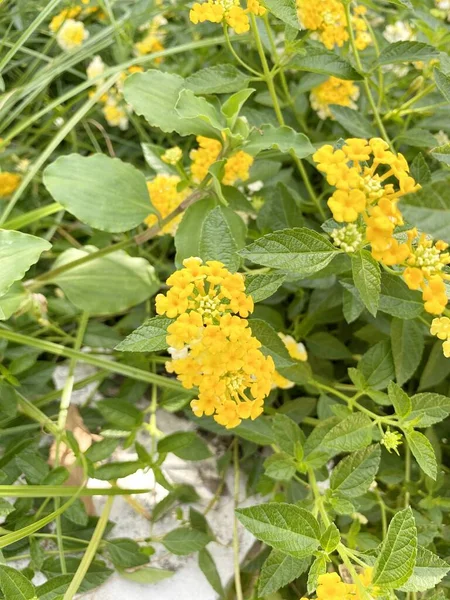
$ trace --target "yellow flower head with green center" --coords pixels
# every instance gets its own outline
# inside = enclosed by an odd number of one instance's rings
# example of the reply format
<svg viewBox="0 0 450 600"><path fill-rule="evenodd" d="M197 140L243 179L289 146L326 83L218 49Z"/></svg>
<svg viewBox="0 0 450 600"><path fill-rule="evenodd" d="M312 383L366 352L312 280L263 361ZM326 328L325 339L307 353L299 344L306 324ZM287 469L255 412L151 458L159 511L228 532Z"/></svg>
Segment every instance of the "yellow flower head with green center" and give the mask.
<svg viewBox="0 0 450 600"><path fill-rule="evenodd" d="M166 150L161 156L161 160L167 164L173 165L173 166L177 164L181 159L183 154L181 148L176 146Z"/></svg>
<svg viewBox="0 0 450 600"><path fill-rule="evenodd" d="M359 88L354 82L340 79L335 77L331 77L311 90L310 99L311 105L321 119L333 118L330 109L330 105L338 105L348 107L355 110L357 109L356 101L359 97Z"/></svg>
<svg viewBox="0 0 450 600"><path fill-rule="evenodd" d="M0 172L0 198L5 198L11 195L18 187L21 181L21 177L18 173L6 172Z"/></svg>
<svg viewBox="0 0 450 600"><path fill-rule="evenodd" d="M157 209L160 215L161 219L164 219L172 213L190 193L190 188L185 188L180 192L176 189L180 181L179 176L159 174L152 180L146 183L152 205ZM175 235L177 229L182 217L181 213L164 225L158 235L162 235L166 234ZM150 227L158 223L158 217L152 213L145 219L145 223Z"/></svg>
<svg viewBox="0 0 450 600"><path fill-rule="evenodd" d="M313 38L317 38L330 50L336 46L342 47L349 38L347 18L343 2L340 0L296 0L298 17L302 28L310 30L314 32ZM372 42L369 34L367 25L363 17L366 11L365 7L359 6L355 6L351 18L351 25L354 32L356 48L362 51Z"/></svg>
<svg viewBox="0 0 450 600"><path fill-rule="evenodd" d="M392 431L388 428L384 434L381 440L381 444L385 446L389 453L393 451L399 455L398 448L402 443L402 435L396 431Z"/></svg>
<svg viewBox="0 0 450 600"><path fill-rule="evenodd" d="M253 419L262 414L264 399L270 392L274 366L271 357L265 357L260 350L261 344L252 334L246 318L253 310L253 301L245 292L244 277L238 273L231 273L220 261L207 261L204 265L201 259L193 257L182 262L184 267L171 275L167 281L169 291L156 297L156 312L176 319L168 328L167 342L173 359L166 366L168 371L174 373L186 389L198 387L198 397L190 404L196 416L213 415L217 422L227 428L235 427L245 418Z"/></svg>

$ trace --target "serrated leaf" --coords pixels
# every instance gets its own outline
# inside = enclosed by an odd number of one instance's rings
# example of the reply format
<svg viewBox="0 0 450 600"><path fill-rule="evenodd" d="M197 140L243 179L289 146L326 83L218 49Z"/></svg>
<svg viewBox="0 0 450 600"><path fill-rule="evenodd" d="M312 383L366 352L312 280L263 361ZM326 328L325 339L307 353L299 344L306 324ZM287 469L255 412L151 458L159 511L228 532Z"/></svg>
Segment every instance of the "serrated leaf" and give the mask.
<svg viewBox="0 0 450 600"><path fill-rule="evenodd" d="M304 436L297 423L287 416L279 413L278 413L273 417L272 426L276 443L281 450L287 453L291 456L296 457L299 448L301 448L304 438Z"/></svg>
<svg viewBox="0 0 450 600"><path fill-rule="evenodd" d="M315 46L313 47L305 47L306 55L297 55L289 64L290 69L313 72L337 77L342 79L354 81L362 79L362 75L352 67L349 63L334 52Z"/></svg>
<svg viewBox="0 0 450 600"><path fill-rule="evenodd" d="M297 157L301 159L311 155L315 150L307 136L301 133L297 133L293 128L287 126L275 127L267 123L261 127L252 131L244 148L246 152L254 156L264 150L275 149L285 153L294 152Z"/></svg>
<svg viewBox="0 0 450 600"><path fill-rule="evenodd" d="M236 271L239 267L241 260L237 253L245 245L246 227L241 218L230 209L221 206L217 206L207 214L202 224L199 242L199 250L198 255L205 260L219 260L232 272Z"/></svg>
<svg viewBox="0 0 450 600"><path fill-rule="evenodd" d="M437 341L433 344L421 376L419 386L419 390L431 388L442 382L450 373L450 361L444 355L442 349L442 341L436 340Z"/></svg>
<svg viewBox="0 0 450 600"><path fill-rule="evenodd" d="M213 558L207 549L203 548L199 553L198 558L199 567L203 573L213 589L221 598L224 594L222 583L215 563Z"/></svg>
<svg viewBox="0 0 450 600"><path fill-rule="evenodd" d="M147 320L140 327L135 330L116 346L115 350L126 352L154 352L167 349L168 345L166 341L167 333L167 327L175 320L162 316L158 316Z"/></svg>
<svg viewBox="0 0 450 600"><path fill-rule="evenodd" d="M347 131L354 136L364 138L369 138L376 137L376 133L371 123L357 110L344 106L331 104L330 107L331 112L336 121Z"/></svg>
<svg viewBox="0 0 450 600"><path fill-rule="evenodd" d="M44 184L54 199L82 222L102 231L115 232L125 232L141 224L148 215L156 211L151 204L144 175L132 165L117 158L111 158L101 154L96 154L87 157L76 154L61 156L45 169L43 177Z"/></svg>
<svg viewBox="0 0 450 600"><path fill-rule="evenodd" d="M294 29L299 30L300 28L297 12L295 7L295 3L290 0L265 0L264 6L276 17Z"/></svg>
<svg viewBox="0 0 450 600"><path fill-rule="evenodd" d="M404 319L412 319L417 317L423 313L423 303L420 292L410 290L402 280L397 276L382 273L381 280L381 293L380 297L379 310L392 316Z"/></svg>
<svg viewBox="0 0 450 600"><path fill-rule="evenodd" d="M401 62L426 61L439 56L439 51L434 47L426 43L413 41L400 41L390 44L382 50L376 62L376 66Z"/></svg>
<svg viewBox="0 0 450 600"><path fill-rule="evenodd" d="M450 176L432 181L424 185L417 192L409 194L403 197L400 206L401 210L408 222L420 228L420 230L426 232L434 238L446 240L450 238L450 221L447 217L450 209L450 198L448 194L448 190L450 185Z"/></svg>
<svg viewBox="0 0 450 600"><path fill-rule="evenodd" d="M357 253L352 255L352 272L355 285L360 294L361 298L369 312L375 317L378 309L381 286L381 274L379 265L367 250L361 250Z"/></svg>
<svg viewBox="0 0 450 600"><path fill-rule="evenodd" d="M355 452L341 460L333 470L331 475L330 486L333 491L344 497L350 498L354 498L363 494L367 491L374 480L379 467L381 454L380 448L377 444Z"/></svg>
<svg viewBox="0 0 450 600"><path fill-rule="evenodd" d="M406 432L406 438L412 453L422 470L430 477L434 480L436 480L437 474L437 463L435 453L432 445L425 435L417 431L413 431L409 432Z"/></svg>
<svg viewBox="0 0 450 600"><path fill-rule="evenodd" d="M450 398L439 394L428 392L416 394L411 397L412 410L408 417L407 421L414 425L414 427L426 428L445 419L450 413Z"/></svg>
<svg viewBox="0 0 450 600"><path fill-rule="evenodd" d="M256 274L247 273L245 277L246 293L252 296L255 303L263 300L273 295L285 281L286 275L278 273Z"/></svg>
<svg viewBox="0 0 450 600"><path fill-rule="evenodd" d="M111 560L116 568L120 569L137 567L148 563L149 557L142 552L138 543L132 539L126 538L116 538L114 539L105 541L105 546Z"/></svg>
<svg viewBox="0 0 450 600"><path fill-rule="evenodd" d="M166 453L171 452L182 459L194 461L203 460L210 457L211 453L203 440L194 432L176 432L161 439L158 443L158 453Z"/></svg>
<svg viewBox="0 0 450 600"><path fill-rule="evenodd" d="M45 240L31 235L16 231L0 230L0 296L4 296L14 282L22 279L30 267L38 261L41 254L51 248L51 244ZM5 318L4 314L1 318Z"/></svg>
<svg viewBox="0 0 450 600"><path fill-rule="evenodd" d="M436 138L428 131L424 129L418 128L412 128L398 135L396 139L397 142L403 144L407 144L414 147L425 148L433 148L436 144Z"/></svg>
<svg viewBox="0 0 450 600"><path fill-rule="evenodd" d="M382 341L377 343L364 354L358 365L358 369L366 379L368 385L376 390L380 390L386 388L388 384L395 376L394 365L390 343L386 341Z"/></svg>
<svg viewBox="0 0 450 600"><path fill-rule="evenodd" d="M294 459L288 454L284 452L280 452L272 455L264 461L264 469L267 476L277 481L290 481L296 472L296 465Z"/></svg>
<svg viewBox="0 0 450 600"><path fill-rule="evenodd" d="M417 551L417 531L412 511L410 507L396 513L390 522L387 535L383 543L378 557L375 563L372 581L373 584L384 588L391 589L397 588L404 584L413 573Z"/></svg>
<svg viewBox="0 0 450 600"><path fill-rule="evenodd" d="M272 356L276 368L279 369L293 366L296 362L290 357L289 353L281 339L270 324L260 319L250 319L249 323L253 336L257 338L262 345L261 350L264 354Z"/></svg>
<svg viewBox="0 0 450 600"><path fill-rule="evenodd" d="M430 153L433 157L439 161L444 163L450 166L450 143L449 143L433 148Z"/></svg>
<svg viewBox="0 0 450 600"><path fill-rule="evenodd" d="M242 257L262 265L287 271L300 273L306 276L322 270L340 252L324 236L306 228L294 228L268 234L260 238L239 252Z"/></svg>
<svg viewBox="0 0 450 600"><path fill-rule="evenodd" d="M412 575L405 584L401 587L401 591L408 592L422 592L428 589L432 589L443 579L450 569L450 564L426 548L418 546L416 561Z"/></svg>
<svg viewBox="0 0 450 600"><path fill-rule="evenodd" d="M331 523L322 535L320 539L320 543L325 552L329 554L333 552L336 548L340 542L341 538L340 533L338 529L334 523Z"/></svg>
<svg viewBox="0 0 450 600"><path fill-rule="evenodd" d="M96 406L100 413L108 422L117 427L127 430L131 430L141 423L143 418L142 411L126 400L118 398L106 398L108 399L97 401Z"/></svg>
<svg viewBox="0 0 450 600"><path fill-rule="evenodd" d="M59 286L74 305L92 315L103 315L116 314L144 301L156 292L160 286L154 269L146 259L139 257L130 257L123 249L110 254L74 267L54 276L51 282ZM62 253L53 265L55 269L87 256L98 249L93 246L86 246L82 248L71 248Z"/></svg>
<svg viewBox="0 0 450 600"><path fill-rule="evenodd" d="M434 76L436 84L439 90L445 98L446 100L450 102L450 76L443 73L443 71L435 67L434 72Z"/></svg>
<svg viewBox="0 0 450 600"><path fill-rule="evenodd" d="M264 596L270 595L299 577L305 572L310 562L308 558L295 558L282 552L276 550L272 550L262 567L259 578L258 591L259 595Z"/></svg>
<svg viewBox="0 0 450 600"><path fill-rule="evenodd" d="M420 363L423 354L424 346L424 339L422 326L414 320L406 320L394 318L391 323L391 345L395 369L395 374L398 384L402 385L412 377L416 371Z"/></svg>
<svg viewBox="0 0 450 600"><path fill-rule="evenodd" d="M211 539L209 535L200 531L182 527L180 527L166 534L162 541L163 544L169 552L178 555L187 555L203 549Z"/></svg>
<svg viewBox="0 0 450 600"><path fill-rule="evenodd" d="M197 94L208 94L231 93L245 88L250 80L249 76L241 71L231 64L220 64L195 71L193 74L186 78L185 82L186 88Z"/></svg>
<svg viewBox="0 0 450 600"><path fill-rule="evenodd" d="M332 451L333 453L348 452L353 452L369 445L372 438L372 422L369 417L361 413L353 413L332 427L322 440L321 449Z"/></svg>
<svg viewBox="0 0 450 600"><path fill-rule="evenodd" d="M389 399L390 399L394 407L396 413L398 417L402 419L406 418L411 413L412 409L412 404L410 399L408 395L399 385L394 382L390 382L388 388Z"/></svg>
<svg viewBox="0 0 450 600"><path fill-rule="evenodd" d="M241 522L254 536L275 549L298 558L303 558L308 556L319 547L320 529L317 521L311 513L295 505L276 503L270 503L236 510L236 515Z"/></svg>
<svg viewBox="0 0 450 600"><path fill-rule="evenodd" d="M256 223L258 228L262 233L271 232L287 228L300 227L304 225L304 219L301 208L299 196L282 182L278 182L275 187L271 187L261 192L264 202L258 213Z"/></svg>
<svg viewBox="0 0 450 600"><path fill-rule="evenodd" d="M72 575L57 575L59 576L53 577L41 585L36 588L36 594L39 600L60 600L68 588L72 579Z"/></svg>
<svg viewBox="0 0 450 600"><path fill-rule="evenodd" d="M0 564L0 587L6 599L11 600L37 600L36 591L34 585L21 573L15 569L2 564Z"/></svg>
<svg viewBox="0 0 450 600"><path fill-rule="evenodd" d="M419 184L423 185L427 183L431 180L431 172L421 151L415 157L410 166L410 174Z"/></svg>
<svg viewBox="0 0 450 600"><path fill-rule="evenodd" d="M321 555L317 556L312 564L308 574L307 587L308 594L312 594L315 590L317 586L319 576L326 573L327 565L327 561L325 556Z"/></svg>

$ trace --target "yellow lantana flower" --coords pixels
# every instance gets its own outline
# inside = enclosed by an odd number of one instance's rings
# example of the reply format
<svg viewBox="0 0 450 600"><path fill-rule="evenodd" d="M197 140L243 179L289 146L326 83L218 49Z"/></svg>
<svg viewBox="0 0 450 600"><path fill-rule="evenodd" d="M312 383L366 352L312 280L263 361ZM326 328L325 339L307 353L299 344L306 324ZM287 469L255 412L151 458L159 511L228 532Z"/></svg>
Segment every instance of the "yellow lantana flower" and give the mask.
<svg viewBox="0 0 450 600"><path fill-rule="evenodd" d="M190 190L186 188L181 192L176 191L180 180L179 176L159 174L151 181L147 182L147 186L152 204L158 211L163 220L174 211L189 194ZM182 217L181 213L173 219L162 228L158 235L169 234L174 236ZM150 227L158 223L158 219L156 215L152 214L145 219L146 224Z"/></svg>
<svg viewBox="0 0 450 600"><path fill-rule="evenodd" d="M0 198L5 198L11 195L18 187L20 185L21 177L19 174L14 173L4 171L6 172L0 172Z"/></svg>
<svg viewBox="0 0 450 600"><path fill-rule="evenodd" d="M89 37L89 33L82 22L76 21L73 19L66 19L58 31L56 38L58 44L63 50L68 51L73 49L82 45L85 40Z"/></svg>
<svg viewBox="0 0 450 600"><path fill-rule="evenodd" d="M332 118L330 109L330 105L338 105L348 107L354 110L357 109L356 101L359 97L359 88L354 82L340 79L335 77L331 77L318 86L314 87L311 91L310 98L311 105L321 119Z"/></svg>

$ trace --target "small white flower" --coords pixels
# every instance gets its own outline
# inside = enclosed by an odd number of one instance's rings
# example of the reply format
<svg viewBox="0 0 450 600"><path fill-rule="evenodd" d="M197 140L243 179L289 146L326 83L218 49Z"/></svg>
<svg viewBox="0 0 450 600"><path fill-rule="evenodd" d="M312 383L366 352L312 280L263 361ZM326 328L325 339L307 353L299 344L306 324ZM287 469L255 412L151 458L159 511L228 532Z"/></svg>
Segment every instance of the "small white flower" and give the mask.
<svg viewBox="0 0 450 600"><path fill-rule="evenodd" d="M98 76L103 75L105 69L105 65L102 59L98 54L93 59L88 66L86 70L87 76L89 80L93 79Z"/></svg>
<svg viewBox="0 0 450 600"><path fill-rule="evenodd" d="M63 117L59 116L60 117L56 117L53 122L55 126L59 128L63 126L65 121Z"/></svg>
<svg viewBox="0 0 450 600"><path fill-rule="evenodd" d="M63 50L68 51L73 49L82 45L85 40L89 37L89 33L85 28L83 23L72 19L67 19L58 31L56 38L58 44Z"/></svg>
<svg viewBox="0 0 450 600"><path fill-rule="evenodd" d="M387 25L386 29L384 30L383 35L386 40L391 43L402 41L409 41L414 39L415 37L411 28L409 24L403 21L397 21L393 24Z"/></svg>
<svg viewBox="0 0 450 600"><path fill-rule="evenodd" d="M184 346L181 350L171 347L168 348L168 352L173 360L183 359L187 357L188 356L189 346Z"/></svg>
<svg viewBox="0 0 450 600"><path fill-rule="evenodd" d="M255 193L261 190L264 186L264 182L260 180L257 180L257 181L250 183L247 187L250 193Z"/></svg>
<svg viewBox="0 0 450 600"><path fill-rule="evenodd" d="M442 130L441 129L438 133L434 134L434 136L439 146L449 144L450 140L447 134Z"/></svg>

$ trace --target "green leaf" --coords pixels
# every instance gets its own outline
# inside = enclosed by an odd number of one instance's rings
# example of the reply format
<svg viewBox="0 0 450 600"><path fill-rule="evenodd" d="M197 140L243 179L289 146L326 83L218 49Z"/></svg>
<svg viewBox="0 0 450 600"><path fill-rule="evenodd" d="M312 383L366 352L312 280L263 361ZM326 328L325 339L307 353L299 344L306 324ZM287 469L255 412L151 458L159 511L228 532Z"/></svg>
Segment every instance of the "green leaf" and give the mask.
<svg viewBox="0 0 450 600"><path fill-rule="evenodd" d="M436 159L441 162L445 163L446 165L450 166L450 143L449 143L436 147L431 150L431 155Z"/></svg>
<svg viewBox="0 0 450 600"><path fill-rule="evenodd" d="M426 548L419 546L417 550L417 554L416 561L412 575L405 584L401 587L401 591L414 593L423 591L434 588L443 579L450 569L450 564Z"/></svg>
<svg viewBox="0 0 450 600"><path fill-rule="evenodd" d="M425 435L417 431L413 431L409 432L406 432L406 438L412 453L422 470L430 477L434 480L436 480L437 474L437 463L435 453L432 445Z"/></svg>
<svg viewBox="0 0 450 600"><path fill-rule="evenodd" d="M414 320L394 319L391 321L391 345L395 369L395 374L398 384L402 385L412 377L420 364L424 348L423 326Z"/></svg>
<svg viewBox="0 0 450 600"><path fill-rule="evenodd" d="M276 453L267 458L264 462L264 469L267 476L277 481L290 481L296 472L296 465L293 458L284 452Z"/></svg>
<svg viewBox="0 0 450 600"><path fill-rule="evenodd" d="M410 0L386 0L390 3L400 7L405 7L411 9L413 9L413 6Z"/></svg>
<svg viewBox="0 0 450 600"><path fill-rule="evenodd" d="M353 453L340 461L337 466L333 469L330 482L330 486L333 491L346 498L354 498L362 495L367 492L374 480L379 468L381 453L379 445L373 445Z"/></svg>
<svg viewBox="0 0 450 600"><path fill-rule="evenodd" d="M395 373L392 353L389 341L382 341L371 347L362 357L358 365L358 369L366 379L369 386L377 390L385 389L389 382L395 377Z"/></svg>
<svg viewBox="0 0 450 600"><path fill-rule="evenodd" d="M250 319L249 323L253 336L257 338L262 345L261 350L264 354L272 356L276 368L280 369L293 366L296 362L290 356L286 347L271 325L264 321L259 319Z"/></svg>
<svg viewBox="0 0 450 600"><path fill-rule="evenodd" d="M203 440L202 441L195 432L176 432L161 439L158 443L158 453L166 453L171 452L180 458L185 460L196 461L205 459L210 457L211 453Z"/></svg>
<svg viewBox="0 0 450 600"><path fill-rule="evenodd" d="M266 192L263 190L264 203L258 213L257 218L257 226L263 232L271 232L287 228L298 227L304 225L304 220L301 209L299 198L295 193L282 182L278 182L274 189L272 186Z"/></svg>
<svg viewBox="0 0 450 600"><path fill-rule="evenodd" d="M122 462L113 462L102 465L96 468L94 472L94 477L103 480L113 480L125 477L134 473L138 470L145 467L145 464L140 461L126 461Z"/></svg>
<svg viewBox="0 0 450 600"><path fill-rule="evenodd" d="M337 338L326 332L317 332L307 337L308 350L314 355L324 359L333 360L350 359L352 356L346 345Z"/></svg>
<svg viewBox="0 0 450 600"><path fill-rule="evenodd" d="M380 297L379 310L392 316L404 319L412 319L417 317L423 313L423 303L420 292L409 290L405 283L400 277L382 273L381 280L381 293Z"/></svg>
<svg viewBox="0 0 450 600"><path fill-rule="evenodd" d="M54 199L82 222L102 231L115 232L125 232L141 224L148 215L155 212L150 200L144 175L133 166L118 159L99 154L86 157L76 154L61 156L45 169L43 177L44 184Z"/></svg>
<svg viewBox="0 0 450 600"><path fill-rule="evenodd" d="M250 80L249 76L236 68L233 64L219 64L196 71L185 80L186 88L197 94L211 94L230 93L235 92L247 87Z"/></svg>
<svg viewBox="0 0 450 600"><path fill-rule="evenodd" d="M15 569L12 568L5 565L0 564L0 587L4 595L6 600L37 600L36 591L34 585L21 573Z"/></svg>
<svg viewBox="0 0 450 600"><path fill-rule="evenodd" d="M373 425L371 419L367 416L359 412L352 414L345 418L333 427L325 436L322 441L321 450L328 450L334 453L347 452L353 452L369 445L372 439L372 429Z"/></svg>
<svg viewBox="0 0 450 600"><path fill-rule="evenodd" d="M126 78L124 85L124 95L126 100L133 108L136 114L144 116L150 125L168 133L175 131L183 136L190 135L204 135L208 137L217 137L217 132L209 123L200 119L182 117L176 108L180 95L186 87L186 81L180 76L158 70L149 70L144 73L136 73Z"/></svg>
<svg viewBox="0 0 450 600"><path fill-rule="evenodd" d="M276 549L298 558L303 558L308 556L319 547L320 529L317 521L311 513L295 505L276 503L269 503L236 510L237 517L246 528L258 539Z"/></svg>
<svg viewBox="0 0 450 600"><path fill-rule="evenodd" d="M340 533L338 529L334 523L331 523L322 535L320 539L320 543L325 552L329 554L333 552L336 548L340 542L341 538Z"/></svg>
<svg viewBox="0 0 450 600"><path fill-rule="evenodd" d="M245 276L246 294L251 295L255 303L263 300L273 295L285 281L285 275L278 273L255 274L247 273Z"/></svg>
<svg viewBox="0 0 450 600"><path fill-rule="evenodd" d="M15 459L17 465L24 474L28 482L28 483L35 484L41 483L48 474L50 469L46 461L38 454L29 450L22 452Z"/></svg>
<svg viewBox="0 0 450 600"><path fill-rule="evenodd" d="M374 66L375 67L381 65L403 62L426 61L439 56L439 51L434 47L426 43L413 41L401 41L390 44L382 50Z"/></svg>
<svg viewBox="0 0 450 600"><path fill-rule="evenodd" d="M79 498L66 509L63 516L76 525L82 527L86 527L89 521L89 517L83 503Z"/></svg>
<svg viewBox="0 0 450 600"><path fill-rule="evenodd" d="M450 76L445 74L443 71L435 67L434 70L434 76L436 84L439 90L445 98L446 100L450 102Z"/></svg>
<svg viewBox="0 0 450 600"><path fill-rule="evenodd" d="M245 420L237 427L232 431L238 436L246 440L262 446L267 446L274 443L274 438L269 419L262 416L253 421L249 420Z"/></svg>
<svg viewBox="0 0 450 600"><path fill-rule="evenodd" d="M207 580L210 584L214 591L222 597L224 596L224 592L221 580L215 563L213 558L207 549L203 548L199 553L198 558L199 567L205 576Z"/></svg>
<svg viewBox="0 0 450 600"><path fill-rule="evenodd" d="M4 230L0 230L0 296L4 296L14 282L22 279L30 267L38 261L41 254L51 248L51 244L45 240L34 236L15 231Z"/></svg>
<svg viewBox="0 0 450 600"><path fill-rule="evenodd" d="M131 572L127 571L119 571L121 577L139 584L150 584L157 583L173 576L174 572L169 570L154 568L156 567L143 567L139 569Z"/></svg>
<svg viewBox="0 0 450 600"><path fill-rule="evenodd" d="M422 373L419 385L419 390L430 388L435 386L442 382L450 373L450 361L444 355L442 349L442 341L437 340L432 346L429 356Z"/></svg>
<svg viewBox="0 0 450 600"><path fill-rule="evenodd" d="M273 417L272 424L272 428L277 446L284 452L293 457L297 457L299 449L301 449L304 438L304 436L300 428L295 421L294 421L286 415L278 413Z"/></svg>
<svg viewBox="0 0 450 600"><path fill-rule="evenodd" d="M199 242L199 251L198 255L205 260L217 260L222 262L232 272L236 271L239 267L241 260L236 251L243 248L245 244L246 232L246 226L240 217L230 209L226 207L217 206L207 214L203 222Z"/></svg>
<svg viewBox="0 0 450 600"><path fill-rule="evenodd" d="M162 542L168 551L177 555L187 555L203 549L211 539L209 535L201 531L180 527L170 532L163 538Z"/></svg>
<svg viewBox="0 0 450 600"><path fill-rule="evenodd" d="M160 285L153 268L146 259L138 257L132 257L122 250L106 255L72 268L55 276L50 282L58 285L74 305L92 315L107 315L122 312L133 306L146 300L158 290ZM55 269L87 256L98 249L93 246L86 246L82 249L74 248L67 250L60 255L53 265Z"/></svg>
<svg viewBox="0 0 450 600"><path fill-rule="evenodd" d="M272 550L269 556L264 563L261 569L258 586L258 592L260 596L265 597L275 592L279 589L285 586L302 575L306 570L310 562L308 558L297 558L276 550Z"/></svg>
<svg viewBox="0 0 450 600"><path fill-rule="evenodd" d="M392 381L389 383L388 390L389 398L393 405L397 416L403 419L410 415L412 408L412 404L410 399L408 395L402 389L399 385Z"/></svg>
<svg viewBox="0 0 450 600"><path fill-rule="evenodd" d="M436 144L436 138L428 131L424 129L418 128L413 128L401 133L397 136L396 141L400 144L407 144L414 147L427 148L433 148Z"/></svg>
<svg viewBox="0 0 450 600"><path fill-rule="evenodd" d="M149 559L141 550L141 548L138 543L131 539L127 538L116 538L105 542L108 553L115 567L119 569L130 568L140 566L148 563Z"/></svg>
<svg viewBox="0 0 450 600"><path fill-rule="evenodd" d="M411 398L412 410L408 417L407 421L411 423L415 427L426 428L445 419L450 413L450 398L439 394L428 392L415 394Z"/></svg>
<svg viewBox="0 0 450 600"><path fill-rule="evenodd" d="M9 502L2 498L0 498L0 517L4 518L8 516L8 515L16 510Z"/></svg>
<svg viewBox="0 0 450 600"><path fill-rule="evenodd" d="M207 127L209 132L205 134L209 137L220 137L221 131L226 128L226 123L221 113L210 103L204 98L200 96L196 96L190 89L181 89L175 108L177 115L184 121L191 121L193 129L196 129L198 123L202 123L202 127Z"/></svg>
<svg viewBox="0 0 450 600"><path fill-rule="evenodd" d="M114 438L110 439L107 438L93 444L86 450L85 455L90 461L95 462L109 458L117 447L120 441Z"/></svg>
<svg viewBox="0 0 450 600"><path fill-rule="evenodd" d="M242 257L255 263L292 272L298 272L305 276L315 273L326 267L339 252L324 236L312 230L305 228L294 228L268 234L260 238L239 252Z"/></svg>
<svg viewBox="0 0 450 600"><path fill-rule="evenodd" d="M387 535L383 543L374 567L372 582L375 585L390 589L398 588L404 584L413 573L417 551L417 531L412 511L410 507L396 513L390 523Z"/></svg>
<svg viewBox="0 0 450 600"><path fill-rule="evenodd" d="M0 379L0 422L6 419L10 419L15 417L17 413L18 400L17 395L13 386L3 380L2 382Z"/></svg>
<svg viewBox="0 0 450 600"><path fill-rule="evenodd" d="M136 329L114 348L119 351L128 352L154 352L167 349L168 345L166 341L168 326L175 321L163 316L158 316L146 320L140 327Z"/></svg>
<svg viewBox="0 0 450 600"><path fill-rule="evenodd" d="M22 305L26 303L28 296L26 288L20 282L14 282L5 294L0 297L0 320L8 320Z"/></svg>
<svg viewBox="0 0 450 600"><path fill-rule="evenodd" d="M322 554L317 556L312 564L308 574L307 587L308 594L312 594L316 588L318 583L318 579L320 575L325 574L327 570L327 558Z"/></svg>
<svg viewBox="0 0 450 600"><path fill-rule="evenodd" d="M252 131L244 147L245 151L254 156L264 150L275 149L285 153L294 152L297 157L301 159L310 156L315 150L308 137L301 133L297 133L293 128L287 126L275 127L267 123L261 127Z"/></svg>
<svg viewBox="0 0 450 600"><path fill-rule="evenodd" d="M425 160L422 152L419 152L415 157L410 166L410 173L413 178L419 183L423 185L431 181L431 172Z"/></svg>
<svg viewBox="0 0 450 600"><path fill-rule="evenodd" d="M36 594L39 600L60 600L63 596L67 590L69 586L72 579L72 575L57 575L36 588Z"/></svg>
<svg viewBox="0 0 450 600"><path fill-rule="evenodd" d="M319 73L337 77L342 79L354 81L362 79L362 75L355 70L349 63L334 52L326 50L322 47L315 46L313 47L305 47L306 55L297 55L293 60L289 62L289 69Z"/></svg>
<svg viewBox="0 0 450 600"><path fill-rule="evenodd" d="M376 316L378 307L381 287L381 275L379 265L367 250L361 250L357 253L352 255L352 273L355 284L366 307L373 316Z"/></svg>
<svg viewBox="0 0 450 600"><path fill-rule="evenodd" d="M347 131L354 136L364 138L369 138L376 137L376 133L371 123L358 111L345 106L335 105L330 105L331 112L336 121Z"/></svg>
<svg viewBox="0 0 450 600"><path fill-rule="evenodd" d="M274 16L282 21L287 25L299 31L300 27L297 12L295 7L295 3L290 0L264 0L264 5Z"/></svg>
<svg viewBox="0 0 450 600"><path fill-rule="evenodd" d="M96 559L90 565L88 570L78 591L80 593L88 591L100 585L109 578L113 571L109 568L106 565L103 561ZM50 557L45 560L41 571L49 578L57 575L61 575L61 565L58 557ZM68 556L66 560L67 573L70 574L72 579L81 562L82 559Z"/></svg>
<svg viewBox="0 0 450 600"><path fill-rule="evenodd" d="M142 411L138 409L132 404L129 401L118 398L108 398L108 399L97 401L96 407L104 418L110 423L122 429L129 430L134 428L141 423L143 418Z"/></svg>
<svg viewBox="0 0 450 600"><path fill-rule="evenodd" d="M400 206L401 210L408 222L419 227L421 231L424 231L434 238L447 240L450 239L450 222L447 217L450 209L450 199L448 192L450 181L450 177L445 177L426 184L416 192L403 197Z"/></svg>
<svg viewBox="0 0 450 600"><path fill-rule="evenodd" d="M175 236L175 246L177 251L175 263L180 268L184 259L193 256L199 256L200 252L199 248L203 230L204 223L210 212L216 208L216 201L210 197L196 202L186 210L180 223ZM229 215L232 212L234 216L229 219L241 219L232 210L225 207L223 214L227 220ZM235 232L235 227L229 223L230 229Z"/></svg>

